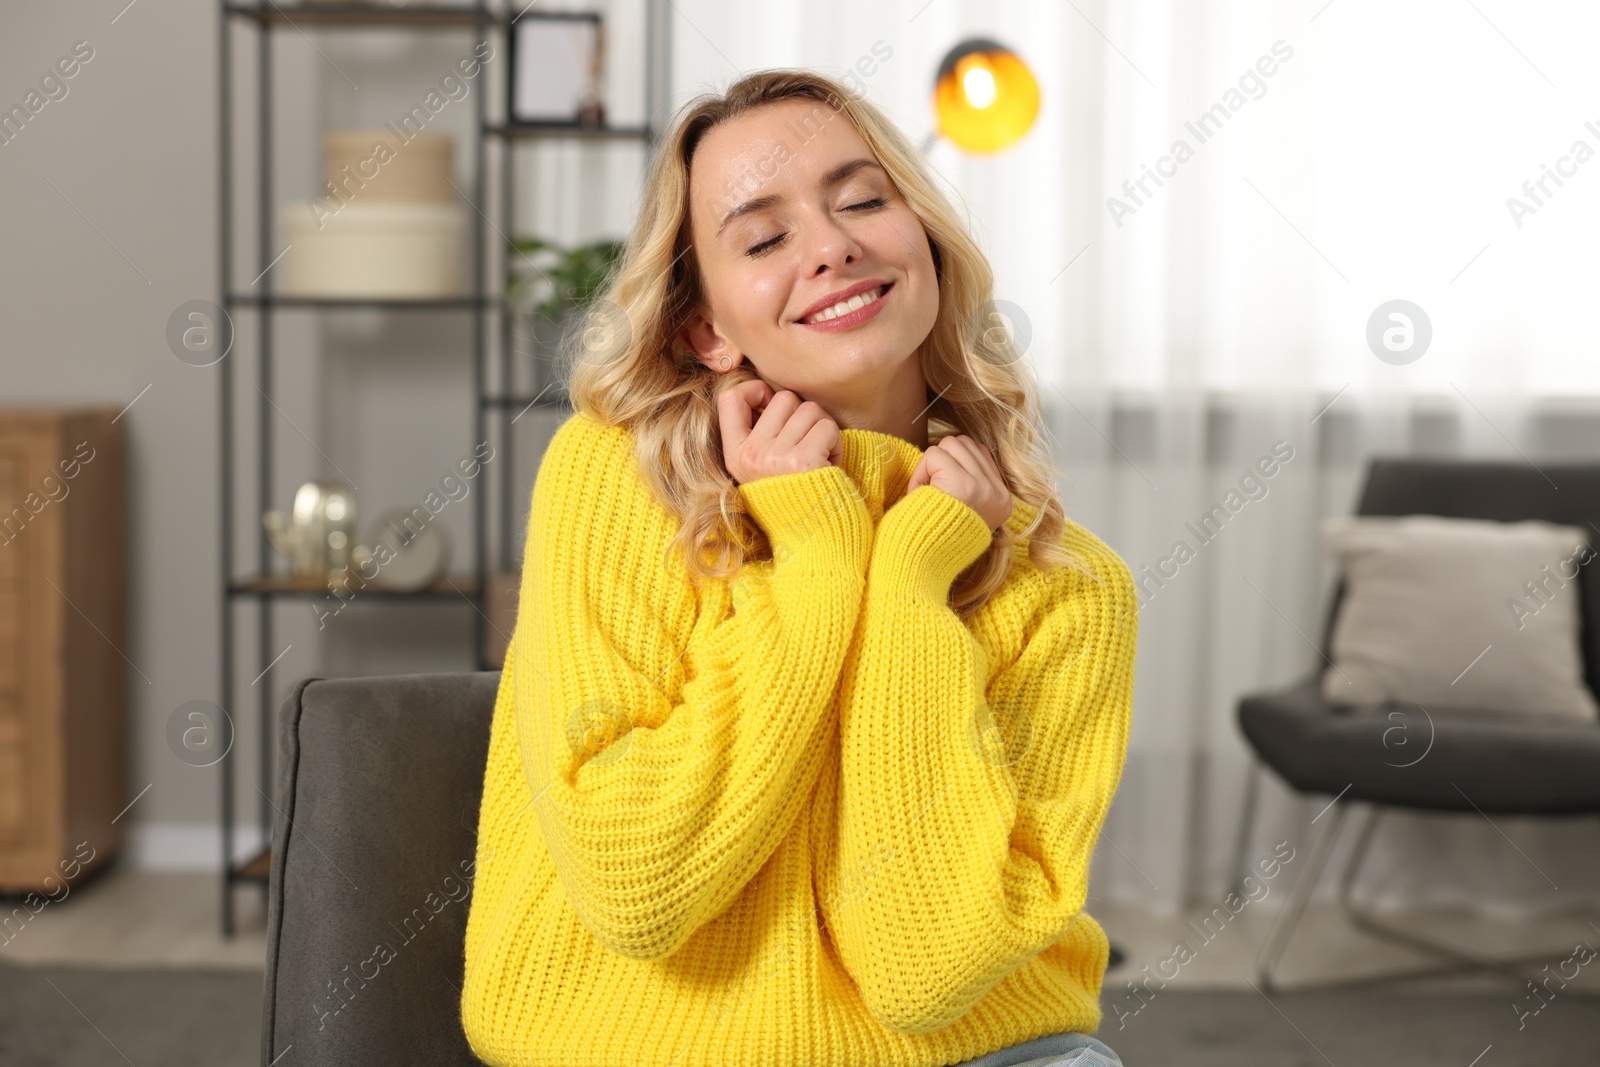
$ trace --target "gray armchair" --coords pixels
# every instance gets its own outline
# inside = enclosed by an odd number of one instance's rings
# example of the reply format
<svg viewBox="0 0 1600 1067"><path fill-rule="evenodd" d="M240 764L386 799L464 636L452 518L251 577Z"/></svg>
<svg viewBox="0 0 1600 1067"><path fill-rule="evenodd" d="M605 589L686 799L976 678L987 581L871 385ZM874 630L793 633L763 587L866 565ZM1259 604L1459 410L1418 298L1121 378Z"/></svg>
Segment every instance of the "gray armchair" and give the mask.
<svg viewBox="0 0 1600 1067"><path fill-rule="evenodd" d="M1353 804L1366 806L1368 816L1340 879L1339 901L1357 929L1414 947L1442 961L1440 966L1378 976L1380 980L1489 968L1519 976L1522 960L1492 959L1394 927L1356 904L1352 889L1384 812L1399 809L1460 813L1470 817L1519 816L1571 817L1600 815L1600 723L1534 720L1511 709L1429 715L1415 706L1396 703L1367 708L1336 708L1321 698L1320 669L1288 689L1244 696L1238 705L1238 723L1258 760L1249 782L1235 865L1242 872L1253 817L1261 763L1273 769L1294 791L1332 798L1321 833L1261 954L1258 977L1265 988L1274 987L1276 966ZM1356 513L1393 516L1415 514L1508 521L1538 519L1600 530L1600 464L1549 464L1383 459L1372 462ZM1580 567L1577 582L1586 683L1600 693L1600 564ZM1337 584L1321 648L1326 650L1344 587Z"/></svg>
<svg viewBox="0 0 1600 1067"><path fill-rule="evenodd" d="M470 884L462 869L474 860L477 816L500 671L301 681L283 703L269 902L261 1052L261 1067L392 1067L397 1064L478 1065L459 1023L459 1007ZM959 1067L1005 1067L1071 1051L1071 1037L1047 1035L955 1065Z"/></svg>
<svg viewBox="0 0 1600 1067"><path fill-rule="evenodd" d="M477 1065L458 1020L464 941L483 776L499 671L302 680L284 702L280 717L280 757L269 889L261 1064L360 1067L408 1063Z"/></svg>

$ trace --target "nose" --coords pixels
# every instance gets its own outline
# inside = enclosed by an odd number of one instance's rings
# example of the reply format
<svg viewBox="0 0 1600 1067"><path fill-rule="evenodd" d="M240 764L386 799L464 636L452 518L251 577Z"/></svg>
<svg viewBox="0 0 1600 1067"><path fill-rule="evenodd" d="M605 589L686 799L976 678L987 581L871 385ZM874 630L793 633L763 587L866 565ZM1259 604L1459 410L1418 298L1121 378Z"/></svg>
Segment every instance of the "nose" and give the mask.
<svg viewBox="0 0 1600 1067"><path fill-rule="evenodd" d="M836 271L863 258L863 251L857 239L824 207L813 211L804 226L803 248L809 273L819 274L825 266Z"/></svg>

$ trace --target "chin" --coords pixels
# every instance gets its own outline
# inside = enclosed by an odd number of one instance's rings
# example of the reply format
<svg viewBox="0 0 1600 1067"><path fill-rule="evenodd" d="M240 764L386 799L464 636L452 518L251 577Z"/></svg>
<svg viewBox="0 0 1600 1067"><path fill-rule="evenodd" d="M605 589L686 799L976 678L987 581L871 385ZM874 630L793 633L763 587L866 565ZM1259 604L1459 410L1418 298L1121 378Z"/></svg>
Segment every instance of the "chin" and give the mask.
<svg viewBox="0 0 1600 1067"><path fill-rule="evenodd" d="M875 390L884 387L899 374L908 363L915 365L918 359L917 351L914 347L907 351L897 351L889 352L875 347L869 351L849 354L838 366L832 380L838 382L856 382L862 389Z"/></svg>

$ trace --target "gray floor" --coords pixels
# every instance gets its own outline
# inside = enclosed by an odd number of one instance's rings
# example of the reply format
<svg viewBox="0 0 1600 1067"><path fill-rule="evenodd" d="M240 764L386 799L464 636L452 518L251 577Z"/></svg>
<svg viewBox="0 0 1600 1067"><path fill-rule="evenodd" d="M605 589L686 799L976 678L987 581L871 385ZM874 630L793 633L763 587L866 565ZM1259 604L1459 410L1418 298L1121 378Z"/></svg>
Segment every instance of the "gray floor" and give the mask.
<svg viewBox="0 0 1600 1067"><path fill-rule="evenodd" d="M180 968L120 969L55 966L18 966L0 960L0 1064L33 1067L84 1067L128 1063L141 1067L245 1067L259 1062L262 979L258 972Z"/></svg>
<svg viewBox="0 0 1600 1067"><path fill-rule="evenodd" d="M1600 1063L1600 998L1581 994L1600 991L1600 966L1584 966L1577 980L1542 1003L1504 979L1482 978L1421 986L1393 985L1363 990L1263 994L1253 986L1253 962L1271 915L1246 913L1212 941L1200 942L1182 916L1166 916L1100 903L1090 908L1127 955L1127 963L1107 975L1100 1038L1120 1054L1127 1066L1200 1067L1247 1065L1338 1067L1391 1063L1399 1067L1499 1067ZM63 1067L131 1063L137 1067L258 1065L265 916L259 892L238 891L239 932L233 940L220 938L217 921L218 889L214 876L113 870L45 908L0 946L0 1066ZM1548 948L1551 965L1559 964L1577 941L1600 946L1600 932L1582 915L1556 915L1511 922L1448 914L1411 915L1411 927L1492 952ZM1350 975L1414 963L1415 957L1354 934L1335 909L1314 905L1285 960L1284 980ZM1126 985L1161 967L1179 938L1196 945L1196 955L1166 987L1148 981L1141 996Z"/></svg>
<svg viewBox="0 0 1600 1067"><path fill-rule="evenodd" d="M1515 989L1499 995L1390 992L1285 993L1268 999L1253 991L1161 991L1136 1015L1124 1019L1122 1028L1109 1010L1097 1036L1118 1053L1128 1067L1235 1067L1258 1064L1273 1067L1370 1067L1536 1067L1600 1063L1600 1000L1557 996L1536 1016L1519 1018L1513 1007Z"/></svg>
<svg viewBox="0 0 1600 1067"><path fill-rule="evenodd" d="M1119 1053L1127 1067L1236 1067L1256 1064L1286 1067L1394 1065L1398 1067L1526 1067L1594 1063L1600 1031L1600 1000L1557 996L1519 1029L1512 995L1379 992L1286 993L1268 998L1255 992L1161 990L1136 1013L1118 1017L1109 1006L1099 1037ZM38 1067L85 1067L126 1062L142 1067L245 1067L259 1062L260 979L246 972L180 968L114 969L0 964L0 1063Z"/></svg>

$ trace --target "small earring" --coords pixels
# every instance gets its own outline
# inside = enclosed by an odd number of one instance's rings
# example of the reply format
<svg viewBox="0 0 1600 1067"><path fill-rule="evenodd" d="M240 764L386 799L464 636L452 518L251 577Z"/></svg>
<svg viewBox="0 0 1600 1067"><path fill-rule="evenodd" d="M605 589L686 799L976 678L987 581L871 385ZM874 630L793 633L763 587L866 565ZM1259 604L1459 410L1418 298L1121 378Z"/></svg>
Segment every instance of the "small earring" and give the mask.
<svg viewBox="0 0 1600 1067"><path fill-rule="evenodd" d="M721 361L721 369L725 371L730 369L732 365L731 357L725 355Z"/></svg>

